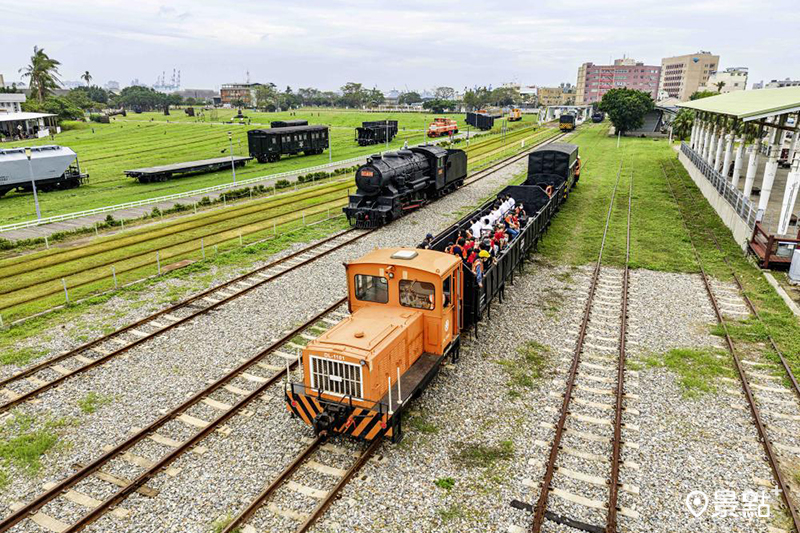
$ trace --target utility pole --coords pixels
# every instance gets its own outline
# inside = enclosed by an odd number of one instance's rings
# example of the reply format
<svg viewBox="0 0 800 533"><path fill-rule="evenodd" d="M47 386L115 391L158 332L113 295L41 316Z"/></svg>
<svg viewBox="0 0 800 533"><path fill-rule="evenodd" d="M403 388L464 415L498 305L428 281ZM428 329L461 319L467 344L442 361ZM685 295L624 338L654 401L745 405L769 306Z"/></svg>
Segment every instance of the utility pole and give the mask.
<svg viewBox="0 0 800 533"><path fill-rule="evenodd" d="M38 200L38 195L32 165L32 150L29 146L24 149L28 162L30 179L32 184L32 188L34 197L36 216L37 216L37 220L41 220L41 215L40 208Z"/></svg>
<svg viewBox="0 0 800 533"><path fill-rule="evenodd" d="M230 150L231 164L233 178L233 182L234 186L236 184L235 165L233 156L232 133L230 130L228 133Z"/></svg>

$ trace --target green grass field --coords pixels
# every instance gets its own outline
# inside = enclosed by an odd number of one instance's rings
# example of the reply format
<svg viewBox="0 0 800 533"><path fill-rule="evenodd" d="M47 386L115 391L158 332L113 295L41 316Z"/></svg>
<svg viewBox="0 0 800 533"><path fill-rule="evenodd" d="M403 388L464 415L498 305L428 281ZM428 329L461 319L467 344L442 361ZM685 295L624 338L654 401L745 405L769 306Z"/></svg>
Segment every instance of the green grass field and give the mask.
<svg viewBox="0 0 800 533"><path fill-rule="evenodd" d="M120 286L158 273L158 264L165 268L185 260L197 261L221 251L296 231L306 223L316 222L339 214L353 185L352 175L345 175L327 182L308 186L293 192L229 204L227 208L216 208L117 233L84 240L71 246L61 246L0 258L0 312L6 321L28 316L64 303L65 299L63 284L67 284L72 302L115 287L114 276ZM522 128L509 133L504 139L499 136L485 136L465 147L470 159L470 170L483 167L519 151L523 140L529 146L558 134L556 129Z"/></svg>
<svg viewBox="0 0 800 533"><path fill-rule="evenodd" d="M552 225L548 237L541 242L540 249L545 258L556 264L583 265L596 261L612 189L622 161L622 172L604 254L604 264L622 266L625 255L625 232L629 182L633 179L631 245L631 267L661 271L697 273L699 269L689 242L689 236L681 223L681 212L688 218L688 226L707 274L733 284L730 272L722 257L728 258L766 324L766 329L755 319L730 322L728 328L742 353L752 350L764 353L765 357L777 362L777 356L764 346L768 330L792 366L796 375L800 375L800 327L795 317L753 264L749 262L729 231L677 160L675 150L664 140L623 138L620 148L616 148L616 138L607 136L607 124L599 126L583 126L573 138L579 146L584 168L580 181ZM723 250L720 254L709 234L715 235Z"/></svg>
<svg viewBox="0 0 800 533"><path fill-rule="evenodd" d="M246 130L268 125L271 120L288 119L306 119L311 123L332 125L332 157L334 161L367 155L386 149L386 145L359 147L354 139L354 127L366 120L394 119L399 121L399 133L390 145L390 149L400 148L407 140L410 145L425 140L424 129L435 115L416 113L389 113L385 114L331 110L299 110L295 112L273 113L245 112L252 124L223 124L231 119L236 111L220 109L212 122L212 112L205 112L203 117L189 117L181 110L172 110L170 117L159 113L130 114L126 117L113 117L111 124L83 123L69 123L70 129L56 136L55 140L46 139L9 143L5 147L55 143L73 148L78 154L82 170L90 174L89 183L73 190L42 193L39 198L43 217L173 194L231 182L230 170L176 179L163 183L142 184L124 175L123 170L229 155L227 131L233 132L234 154L248 155ZM239 180L321 165L329 162L328 151L320 155L284 157L280 162L262 164L252 161L236 172ZM31 193L12 193L0 199L0 225L32 219L35 215ZM522 122L512 123L511 128L517 129L535 124L535 116L525 116ZM464 126L464 115L451 115ZM499 120L494 129L500 131Z"/></svg>

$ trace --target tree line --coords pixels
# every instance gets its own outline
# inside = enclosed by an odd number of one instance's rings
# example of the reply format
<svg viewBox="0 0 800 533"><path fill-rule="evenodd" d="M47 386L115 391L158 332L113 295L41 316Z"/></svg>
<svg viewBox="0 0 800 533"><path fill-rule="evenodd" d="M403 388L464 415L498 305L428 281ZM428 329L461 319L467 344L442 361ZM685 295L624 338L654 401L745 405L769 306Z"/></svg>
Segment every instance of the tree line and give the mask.
<svg viewBox="0 0 800 533"><path fill-rule="evenodd" d="M30 97L22 106L25 111L43 112L56 114L62 119L76 119L84 117L84 111L110 108L149 111L163 109L167 106L204 104L209 103L202 99L184 98L177 94L165 94L143 86L126 87L118 95L91 83L92 77L88 70L80 76L87 86L72 89L64 96L56 96L54 92L62 86L59 77L60 62L46 54L44 49L35 46L29 65L21 69L22 78L28 80ZM290 86L281 92L273 82L257 86L254 104L258 108L270 111L308 106L345 107L350 108L375 107L385 102L385 94L377 88L368 89L361 83L349 82L340 88L340 92L324 91L311 87L301 88L294 92ZM518 104L524 100L517 91L511 88L482 88L465 89L462 104L471 109L479 109L490 105L503 106ZM398 104L416 104L422 102L424 108L437 113L456 109L460 104L455 100L456 92L452 87L437 87L433 99L424 100L419 93L412 91L401 93ZM233 106L243 107L246 103L240 100L232 102ZM3 90L10 92L18 90L13 87Z"/></svg>

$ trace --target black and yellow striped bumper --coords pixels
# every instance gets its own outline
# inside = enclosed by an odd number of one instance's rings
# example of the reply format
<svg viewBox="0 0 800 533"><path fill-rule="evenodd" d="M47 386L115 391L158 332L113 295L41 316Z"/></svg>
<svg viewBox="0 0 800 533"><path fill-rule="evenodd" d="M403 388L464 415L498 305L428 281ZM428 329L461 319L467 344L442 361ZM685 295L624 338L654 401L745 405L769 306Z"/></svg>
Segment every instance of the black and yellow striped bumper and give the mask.
<svg viewBox="0 0 800 533"><path fill-rule="evenodd" d="M352 437L361 440L370 441L378 437L393 437L392 423L394 418L401 414L396 411L391 417L386 413L380 413L376 411L360 407L354 406L353 411L344 423L335 428L334 432ZM303 422L311 426L316 416L323 412L324 408L323 403L318 398L286 391L285 396L288 411L303 420Z"/></svg>

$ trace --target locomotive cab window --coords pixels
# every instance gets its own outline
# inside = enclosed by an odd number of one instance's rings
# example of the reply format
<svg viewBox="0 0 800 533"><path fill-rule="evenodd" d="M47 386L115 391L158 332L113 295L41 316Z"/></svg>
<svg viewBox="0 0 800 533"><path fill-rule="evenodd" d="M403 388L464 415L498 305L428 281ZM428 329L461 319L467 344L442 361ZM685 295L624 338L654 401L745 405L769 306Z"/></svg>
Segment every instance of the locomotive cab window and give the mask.
<svg viewBox="0 0 800 533"><path fill-rule="evenodd" d="M451 277L447 277L443 282L442 291L443 289L443 307L446 308L450 307L452 302L451 287Z"/></svg>
<svg viewBox="0 0 800 533"><path fill-rule="evenodd" d="M399 282L400 302L401 305L418 309L430 310L434 309L435 289L433 283L421 282L414 280L402 280Z"/></svg>
<svg viewBox="0 0 800 533"><path fill-rule="evenodd" d="M388 303L388 282L384 277L356 274L355 277L355 295L358 300L380 303Z"/></svg>

